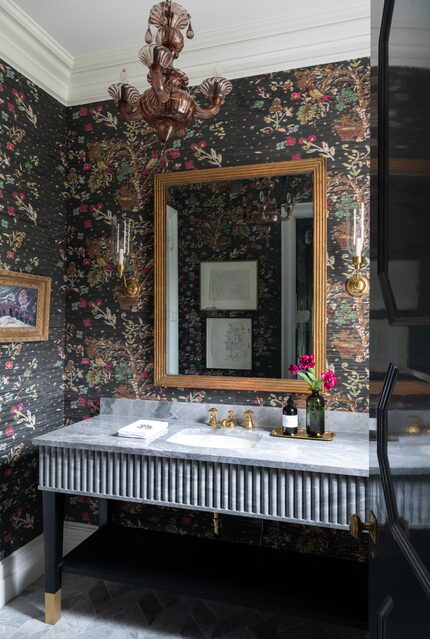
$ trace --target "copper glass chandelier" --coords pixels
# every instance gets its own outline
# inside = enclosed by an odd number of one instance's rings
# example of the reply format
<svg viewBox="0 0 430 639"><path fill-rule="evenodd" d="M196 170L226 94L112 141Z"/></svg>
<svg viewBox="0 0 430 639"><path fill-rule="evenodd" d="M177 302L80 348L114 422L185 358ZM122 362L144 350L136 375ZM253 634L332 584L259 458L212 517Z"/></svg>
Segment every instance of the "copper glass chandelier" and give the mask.
<svg viewBox="0 0 430 639"><path fill-rule="evenodd" d="M182 31L186 29L186 37L191 40L194 36L191 24L191 17L186 9L177 3L168 0L154 5L150 11L147 31L145 37L146 45L139 52L139 60L150 69L147 77L150 87L142 94L134 87L125 82L112 84L109 88L109 94L117 103L121 114L128 122L146 121L150 127L157 131L162 141L166 142L172 138L185 135L188 128L195 119L210 119L218 113L226 95L233 89L231 83L223 77L212 77L205 80L198 89L210 100L210 106L201 107L190 93L188 87L188 78L182 70L173 67L173 61L177 59L184 46L184 36Z"/></svg>

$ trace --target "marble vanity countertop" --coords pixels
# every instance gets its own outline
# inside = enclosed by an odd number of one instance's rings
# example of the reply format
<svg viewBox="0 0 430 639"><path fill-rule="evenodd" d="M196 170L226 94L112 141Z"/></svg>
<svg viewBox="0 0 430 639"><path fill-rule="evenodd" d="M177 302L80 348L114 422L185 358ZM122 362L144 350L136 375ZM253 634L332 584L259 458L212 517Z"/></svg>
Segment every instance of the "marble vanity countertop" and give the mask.
<svg viewBox="0 0 430 639"><path fill-rule="evenodd" d="M250 432L241 427L229 430L219 428L215 429L190 420L177 420L169 423L168 432L147 445L140 440L116 436L118 429L136 420L137 416L133 417L102 414L96 417L35 437L32 441L39 446L104 451L122 453L141 454L146 456L165 457L198 461L215 461L219 463L301 470L315 472L367 477L369 473L369 446L367 433L338 432L335 439L329 442L283 439L270 436L271 427L259 427ZM243 449L203 448L170 442L168 438L185 429L192 429L192 433L210 434L222 438L234 437L259 438L254 448Z"/></svg>

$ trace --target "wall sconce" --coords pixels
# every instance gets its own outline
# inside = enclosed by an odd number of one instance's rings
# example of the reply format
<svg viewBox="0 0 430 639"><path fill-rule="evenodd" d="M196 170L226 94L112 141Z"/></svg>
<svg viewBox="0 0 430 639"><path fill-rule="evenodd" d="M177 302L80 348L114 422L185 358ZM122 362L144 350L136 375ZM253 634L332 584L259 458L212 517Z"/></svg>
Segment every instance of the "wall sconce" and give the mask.
<svg viewBox="0 0 430 639"><path fill-rule="evenodd" d="M346 282L345 287L348 294L354 297L362 297L369 293L369 280L363 275L361 270L363 261L363 254L365 234L365 226L364 222L365 214L365 207L363 202L361 205L360 212L356 209L348 210L347 215L347 247L352 257L352 261L355 269L353 273Z"/></svg>
<svg viewBox="0 0 430 639"><path fill-rule="evenodd" d="M123 286L123 292L127 297L134 298L139 296L141 292L141 283L135 278L126 278L126 265L130 262L131 256L131 250L134 228L134 224L132 220L128 219L120 219L114 218L112 226L112 239L113 259L119 275L122 280Z"/></svg>

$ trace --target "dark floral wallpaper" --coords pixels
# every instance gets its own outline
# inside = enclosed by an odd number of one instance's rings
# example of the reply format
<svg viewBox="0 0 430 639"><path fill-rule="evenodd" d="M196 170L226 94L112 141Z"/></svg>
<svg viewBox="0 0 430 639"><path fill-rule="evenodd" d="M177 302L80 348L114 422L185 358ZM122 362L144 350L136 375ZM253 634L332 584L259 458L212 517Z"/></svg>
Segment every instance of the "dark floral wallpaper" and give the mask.
<svg viewBox="0 0 430 639"><path fill-rule="evenodd" d="M340 383L328 400L330 409L366 411L368 404L368 380L367 301L349 299L344 289L345 278L352 270L345 248L345 212L368 188L369 162L369 60L363 59L237 80L217 120L196 124L184 139L171 141L163 158L155 135L144 125L129 125L120 120L111 101L66 109L6 65L0 65L0 267L53 276L50 337L47 343L0 345L0 491L1 557L24 544L40 532L40 502L37 492L37 459L29 441L34 434L58 427L63 422L63 396L66 424L97 414L101 396L280 405L284 398L280 394L157 388L152 385L153 353L153 222L150 176L154 170L184 170L322 156L328 160L328 364L335 369ZM137 223L137 239L131 271L141 279L144 293L134 304L122 295L109 248L112 217L125 210ZM345 534L259 522L266 543L283 544L289 538L295 546L321 553L329 542L350 557L357 549ZM209 526L202 514L162 509L153 514L146 508L134 515L135 524L205 534ZM96 502L73 497L69 517L93 522L97 508ZM257 523L231 517L237 538L247 539L246 531ZM67 245L64 241L65 221L62 196L67 202ZM116 516L132 524L125 507ZM64 294L66 302L66 319L64 328Z"/></svg>
<svg viewBox="0 0 430 639"><path fill-rule="evenodd" d="M19 271L52 277L52 288L49 341L34 343L12 343L0 344L0 558L26 543L41 532L41 512L37 484L38 463L35 449L31 444L32 436L60 427L64 422L63 407L64 326L65 319L63 283L66 217L62 195L65 172L65 155L67 110L47 94L14 70L0 61L0 269Z"/></svg>
<svg viewBox="0 0 430 639"><path fill-rule="evenodd" d="M160 158L160 146L155 136L145 125L124 123L111 102L71 108L66 192L68 211L68 243L66 273L67 300L66 415L71 422L90 415L100 396L198 401L282 404L282 394L157 388L152 384L153 362L153 205L150 190L150 171L188 170L323 156L328 162L328 364L335 369L339 382L328 398L329 409L365 412L368 408L368 303L347 296L343 282L353 270L345 242L345 211L369 190L369 60L363 59L235 80L233 89L216 120L195 124L186 137L167 144L166 159ZM123 211L133 218L138 228L131 271L143 282L144 294L133 306L121 293L109 248L112 217Z"/></svg>

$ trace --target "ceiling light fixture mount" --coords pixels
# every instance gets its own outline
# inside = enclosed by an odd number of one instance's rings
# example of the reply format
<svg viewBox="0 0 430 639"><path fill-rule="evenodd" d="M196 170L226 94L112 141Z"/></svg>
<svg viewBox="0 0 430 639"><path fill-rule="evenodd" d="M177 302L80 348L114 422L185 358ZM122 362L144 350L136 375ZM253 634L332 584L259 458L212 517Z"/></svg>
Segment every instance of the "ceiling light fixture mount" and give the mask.
<svg viewBox="0 0 430 639"><path fill-rule="evenodd" d="M223 77L210 77L201 84L199 89L210 101L210 107L201 107L190 93L188 87L188 78L182 70L173 67L173 61L177 59L184 46L184 36L182 32L186 28L186 38L191 39L195 36L191 24L191 17L187 10L178 3L168 0L154 5L150 11L147 31L145 37L146 45L139 52L139 60L150 69L147 77L150 87L142 94L134 87L123 81L109 86L109 95L117 102L121 115L129 122L146 121L150 127L157 131L162 141L166 142L174 137L184 136L195 118L204 120L213 118L219 111L226 95L232 91L232 84Z"/></svg>

